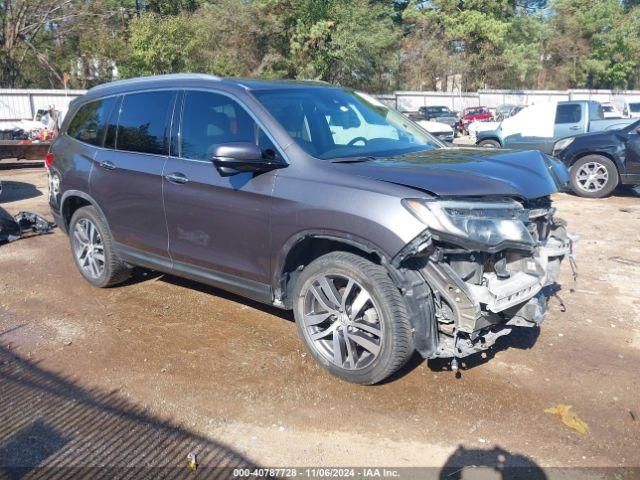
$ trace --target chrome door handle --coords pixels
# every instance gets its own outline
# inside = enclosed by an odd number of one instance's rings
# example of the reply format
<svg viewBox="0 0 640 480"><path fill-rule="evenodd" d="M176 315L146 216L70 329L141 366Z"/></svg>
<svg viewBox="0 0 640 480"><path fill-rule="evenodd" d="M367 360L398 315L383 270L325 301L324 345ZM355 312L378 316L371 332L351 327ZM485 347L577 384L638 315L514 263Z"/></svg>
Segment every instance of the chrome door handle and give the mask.
<svg viewBox="0 0 640 480"><path fill-rule="evenodd" d="M165 176L165 179L169 181L170 182L177 184L184 184L188 182L189 181L187 177L184 174L180 173L173 173Z"/></svg>
<svg viewBox="0 0 640 480"><path fill-rule="evenodd" d="M568 129L572 130L578 130L581 128L578 126L573 126Z"/></svg>
<svg viewBox="0 0 640 480"><path fill-rule="evenodd" d="M115 170L116 168L116 167L112 162L108 161L104 161L99 163L99 166L105 169L110 170Z"/></svg>

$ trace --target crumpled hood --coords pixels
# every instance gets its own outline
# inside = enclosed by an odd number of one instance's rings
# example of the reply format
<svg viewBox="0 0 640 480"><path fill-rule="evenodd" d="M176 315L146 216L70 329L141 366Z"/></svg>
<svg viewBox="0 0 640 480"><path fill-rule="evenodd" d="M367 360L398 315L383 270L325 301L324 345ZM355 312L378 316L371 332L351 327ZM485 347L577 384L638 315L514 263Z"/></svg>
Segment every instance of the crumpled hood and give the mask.
<svg viewBox="0 0 640 480"><path fill-rule="evenodd" d="M465 148L447 148L413 154L401 157L383 158L357 163L335 163L336 166L352 174L411 187L432 193L438 196L510 196L531 199L548 195L565 189L569 179L568 172L562 163L537 151L514 151Z"/></svg>

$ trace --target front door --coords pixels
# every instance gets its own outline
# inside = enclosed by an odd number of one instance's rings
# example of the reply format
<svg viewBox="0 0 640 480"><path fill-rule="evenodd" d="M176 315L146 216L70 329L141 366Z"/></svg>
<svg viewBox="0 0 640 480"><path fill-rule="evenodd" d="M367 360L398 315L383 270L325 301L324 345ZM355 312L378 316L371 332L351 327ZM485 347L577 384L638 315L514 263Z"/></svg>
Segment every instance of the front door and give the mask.
<svg viewBox="0 0 640 480"><path fill-rule="evenodd" d="M186 91L184 95L177 151L168 158L164 171L164 200L169 236L169 248L175 270L182 275L208 280L229 290L260 299L265 295L270 276L269 232L272 196L276 171L258 174L249 172L223 177L212 163L210 156L213 147L218 144L233 142L256 142L267 155L278 155L275 147L254 120L238 102L225 94L209 91Z"/></svg>
<svg viewBox="0 0 640 480"><path fill-rule="evenodd" d="M151 92L128 94L122 97L120 106L115 108L109 121L104 148L97 152L90 182L91 192L105 214L114 240L121 245L135 250L134 254L144 253L168 258L168 237L163 208L162 189L162 172L167 158L170 122L177 93L173 91L156 91Z"/></svg>
<svg viewBox="0 0 640 480"><path fill-rule="evenodd" d="M587 110L581 103L565 103L557 105L554 132L554 139L550 143L550 151L545 153L551 153L555 141L580 134L585 132L586 118L582 118L589 114Z"/></svg>
<svg viewBox="0 0 640 480"><path fill-rule="evenodd" d="M626 173L631 174L640 175L640 126L628 133L626 144Z"/></svg>

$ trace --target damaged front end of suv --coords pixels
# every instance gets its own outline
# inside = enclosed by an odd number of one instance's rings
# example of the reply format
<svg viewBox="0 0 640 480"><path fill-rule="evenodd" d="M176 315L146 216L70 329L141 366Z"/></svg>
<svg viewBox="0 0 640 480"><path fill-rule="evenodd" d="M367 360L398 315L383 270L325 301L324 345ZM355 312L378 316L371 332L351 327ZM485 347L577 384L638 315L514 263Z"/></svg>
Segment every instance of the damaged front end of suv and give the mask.
<svg viewBox="0 0 640 480"><path fill-rule="evenodd" d="M426 358L453 358L452 368L457 369L457 359L488 349L498 338L511 332L512 327L535 327L540 325L547 311L547 300L560 288L555 282L559 275L561 262L567 257L575 274L572 256L573 238L567 233L565 221L557 218L549 196L522 201L511 198L467 198L405 199L402 205L427 227L424 232L402 249L392 261L393 267L405 281L405 296L415 318L421 318L415 324L414 338L418 351Z"/></svg>

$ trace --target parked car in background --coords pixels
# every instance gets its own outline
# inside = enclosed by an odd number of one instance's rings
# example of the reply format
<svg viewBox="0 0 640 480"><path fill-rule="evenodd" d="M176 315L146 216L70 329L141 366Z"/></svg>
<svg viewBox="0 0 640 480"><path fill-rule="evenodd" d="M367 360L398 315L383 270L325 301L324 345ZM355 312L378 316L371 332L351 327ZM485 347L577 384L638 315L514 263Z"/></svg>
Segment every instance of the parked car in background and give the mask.
<svg viewBox="0 0 640 480"><path fill-rule="evenodd" d="M634 121L630 119L605 119L600 102L584 100L537 104L523 109L517 114L505 120L494 130L476 132L476 144L484 147L517 149L522 150L537 150L550 155L555 144L559 139L583 133L623 128Z"/></svg>
<svg viewBox="0 0 640 480"><path fill-rule="evenodd" d="M481 106L477 107L469 107L464 109L461 114L459 122L457 127L458 131L464 134L468 134L468 128L469 124L475 121L478 122L489 122L494 120L494 117L490 110L486 107Z"/></svg>
<svg viewBox="0 0 640 480"><path fill-rule="evenodd" d="M428 132L442 141L448 143L452 143L455 136L455 129L446 123L430 120L425 120L423 114L416 112L403 112L403 114L426 130Z"/></svg>
<svg viewBox="0 0 640 480"><path fill-rule="evenodd" d="M601 104L604 118L608 119L612 118L616 119L619 118L623 118L623 114L619 111L616 108L612 103L608 102L605 102Z"/></svg>
<svg viewBox="0 0 640 480"><path fill-rule="evenodd" d="M451 111L447 106L424 106L419 108L418 115L422 117L421 119L429 121L433 121L446 124L454 128L458 120L458 116L457 112Z"/></svg>
<svg viewBox="0 0 640 480"><path fill-rule="evenodd" d="M566 138L559 141L554 145L553 155L562 161L570 170L572 190L578 195L591 198L599 198L609 195L619 184L626 185L640 185L640 119L620 130L591 133Z"/></svg>
<svg viewBox="0 0 640 480"><path fill-rule="evenodd" d="M81 275L93 286L106 287L124 282L136 265L193 279L293 312L301 339L315 360L329 372L352 383L370 384L382 381L403 366L416 350L428 358L459 358L485 350L514 327L537 327L542 321L562 260L572 252L565 222L555 217L551 195L566 186L569 174L561 162L537 152L492 151L469 148L448 148L413 122L372 97L320 83L220 79L209 75L183 74L125 80L96 87L71 104L69 115L45 162L54 188L48 197L57 225L69 235L71 255ZM337 122L343 129L332 132L330 123ZM347 129L356 117L361 124Z"/></svg>
<svg viewBox="0 0 640 480"><path fill-rule="evenodd" d="M508 117L512 111L516 106L517 105L509 104L501 104L496 107L495 110L496 111L495 118L498 121Z"/></svg>
<svg viewBox="0 0 640 480"><path fill-rule="evenodd" d="M467 129L469 135L475 143L478 131L485 131L494 130L498 128L503 120L510 117L515 115L527 106L521 105L516 106L511 106L510 110L505 113L498 113L498 116L495 121L474 121L470 123ZM497 111L500 111L499 107Z"/></svg>
<svg viewBox="0 0 640 480"><path fill-rule="evenodd" d="M640 100L636 99L632 99L630 100L624 97L618 96L613 98L611 102L616 109L620 112L623 118L640 118Z"/></svg>

